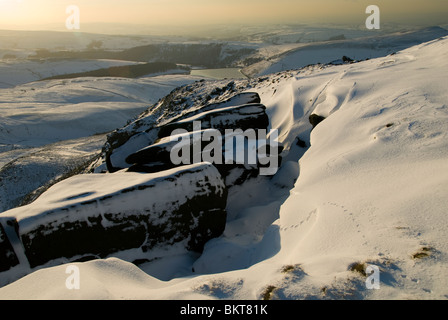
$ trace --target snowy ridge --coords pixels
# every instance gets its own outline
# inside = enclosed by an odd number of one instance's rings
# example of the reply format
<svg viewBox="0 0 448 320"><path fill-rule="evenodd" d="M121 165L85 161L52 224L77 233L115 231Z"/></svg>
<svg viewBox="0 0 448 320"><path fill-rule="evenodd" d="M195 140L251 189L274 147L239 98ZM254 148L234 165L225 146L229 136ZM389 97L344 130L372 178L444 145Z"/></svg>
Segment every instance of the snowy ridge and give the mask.
<svg viewBox="0 0 448 320"><path fill-rule="evenodd" d="M242 73L252 76L258 76L265 75L290 69L296 69L304 67L308 65L320 63L325 64L333 62L346 56L358 61L380 57L429 41L448 35L448 31L441 27L431 27L418 30L392 33L388 34L371 36L358 37L354 39L334 40L312 43L284 44L262 48L255 54L250 57L253 59L259 59L260 61L245 67Z"/></svg>
<svg viewBox="0 0 448 320"><path fill-rule="evenodd" d="M62 299L346 299L447 299L448 243L446 236L446 193L448 189L448 92L446 82L448 67L448 38L444 37L385 57L357 63L337 66L313 66L297 71L283 72L248 81L245 90L258 93L270 119L271 127L279 130L279 142L285 146L282 167L272 179L260 178L229 190L226 229L221 237L209 241L200 257L180 254L137 266L114 257L77 264L81 274L81 290L69 290L65 287L66 265L40 270L0 289L0 298ZM380 271L381 286L379 290L369 290L366 286L366 265L376 265ZM313 113L327 118L312 130L308 118ZM298 138L307 144L307 148L300 147Z"/></svg>

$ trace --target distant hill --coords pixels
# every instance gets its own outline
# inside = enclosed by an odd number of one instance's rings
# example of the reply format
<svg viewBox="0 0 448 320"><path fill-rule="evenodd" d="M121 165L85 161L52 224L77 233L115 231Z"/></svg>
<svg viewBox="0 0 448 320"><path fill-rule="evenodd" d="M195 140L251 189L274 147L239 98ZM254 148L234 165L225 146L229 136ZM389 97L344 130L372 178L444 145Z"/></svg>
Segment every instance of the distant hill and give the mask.
<svg viewBox="0 0 448 320"><path fill-rule="evenodd" d="M217 43L188 43L186 44L155 44L135 47L119 51L114 51L101 49L80 51L52 51L44 49L36 51L36 54L30 56L31 59L107 59L122 60L144 62L151 62L164 61L174 63L186 64L207 67L207 68L226 67L238 60L243 56L254 53L256 49L248 48L227 48L225 44Z"/></svg>
<svg viewBox="0 0 448 320"><path fill-rule="evenodd" d="M151 63L148 63L132 65L111 67L91 71L67 74L60 75L49 77L42 80L69 79L81 77L112 77L135 78L156 73L165 72L171 70L190 70L186 67L180 67L174 63L166 62L155 62Z"/></svg>

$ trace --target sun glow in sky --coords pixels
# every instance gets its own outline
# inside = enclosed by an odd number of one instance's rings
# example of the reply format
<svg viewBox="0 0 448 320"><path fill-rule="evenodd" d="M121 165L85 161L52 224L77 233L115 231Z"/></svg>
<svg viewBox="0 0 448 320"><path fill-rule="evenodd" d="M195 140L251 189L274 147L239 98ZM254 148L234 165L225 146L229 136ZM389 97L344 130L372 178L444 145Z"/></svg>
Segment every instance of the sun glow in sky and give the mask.
<svg viewBox="0 0 448 320"><path fill-rule="evenodd" d="M59 26L63 27L68 16L66 9L70 4L80 7L81 23L139 24L144 25L168 25L172 26L187 25L222 24L237 24L302 23L314 22L337 23L342 22L357 23L361 24L366 18L365 10L368 5L375 4L381 8L382 21L412 24L426 24L430 25L448 23L448 5L447 0L376 0L372 1L358 0L227 0L223 1L209 0L98 0L0 0L0 29L28 29L33 30Z"/></svg>

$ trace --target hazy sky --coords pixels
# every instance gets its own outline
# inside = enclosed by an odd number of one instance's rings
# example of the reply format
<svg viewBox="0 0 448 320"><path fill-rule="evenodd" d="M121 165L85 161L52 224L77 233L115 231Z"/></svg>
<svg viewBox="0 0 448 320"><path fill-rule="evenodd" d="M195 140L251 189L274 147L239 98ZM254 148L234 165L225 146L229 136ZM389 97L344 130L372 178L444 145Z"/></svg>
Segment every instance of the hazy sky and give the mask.
<svg viewBox="0 0 448 320"><path fill-rule="evenodd" d="M69 4L79 6L81 27L83 23L92 23L97 22L119 24L126 23L156 25L191 25L217 23L221 24L244 23L254 24L281 23L335 22L363 23L367 17L365 10L368 5L375 4L381 8L381 18L383 22L395 22L411 24L448 24L448 0L305 0L144 0L4 0L0 0L0 29L41 29L52 24L63 28L68 15L65 10Z"/></svg>

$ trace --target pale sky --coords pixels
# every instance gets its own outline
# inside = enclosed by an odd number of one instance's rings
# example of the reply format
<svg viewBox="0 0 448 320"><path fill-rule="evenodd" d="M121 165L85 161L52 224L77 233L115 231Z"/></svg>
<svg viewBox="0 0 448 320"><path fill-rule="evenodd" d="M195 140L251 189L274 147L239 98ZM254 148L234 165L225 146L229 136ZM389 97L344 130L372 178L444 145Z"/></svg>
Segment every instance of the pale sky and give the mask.
<svg viewBox="0 0 448 320"><path fill-rule="evenodd" d="M51 24L63 27L68 16L65 9L70 5L75 5L80 8L80 23L95 23L165 25L229 24L238 23L258 24L279 23L304 23L313 22L338 23L342 22L357 23L363 23L367 16L364 11L368 5L374 4L380 7L382 22L396 22L410 24L448 24L448 0L305 0L150 0L4 0L0 0L0 29L41 29Z"/></svg>

